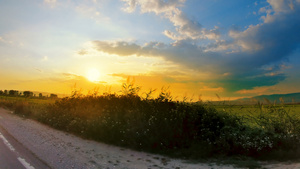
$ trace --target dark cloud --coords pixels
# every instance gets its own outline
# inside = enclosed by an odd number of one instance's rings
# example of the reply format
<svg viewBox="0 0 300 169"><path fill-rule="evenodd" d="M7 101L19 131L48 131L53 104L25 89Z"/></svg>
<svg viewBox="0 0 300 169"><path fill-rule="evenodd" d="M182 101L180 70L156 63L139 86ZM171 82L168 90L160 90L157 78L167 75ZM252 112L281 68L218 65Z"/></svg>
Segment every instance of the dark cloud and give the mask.
<svg viewBox="0 0 300 169"><path fill-rule="evenodd" d="M96 47L97 50L105 52L112 54L116 54L122 56L135 55L133 54L139 55L141 54L140 49L142 48L138 45L133 43L129 43L124 41L111 42L111 43L103 41L94 41L94 43Z"/></svg>
<svg viewBox="0 0 300 169"><path fill-rule="evenodd" d="M286 76L283 74L277 74L279 75L270 76L266 76L266 75L258 77L247 77L249 76L241 77L234 77L222 80L218 83L221 83L223 87L227 89L229 92L233 92L238 91L243 89L250 90L248 89L252 89L255 87L268 86L272 86L286 79Z"/></svg>

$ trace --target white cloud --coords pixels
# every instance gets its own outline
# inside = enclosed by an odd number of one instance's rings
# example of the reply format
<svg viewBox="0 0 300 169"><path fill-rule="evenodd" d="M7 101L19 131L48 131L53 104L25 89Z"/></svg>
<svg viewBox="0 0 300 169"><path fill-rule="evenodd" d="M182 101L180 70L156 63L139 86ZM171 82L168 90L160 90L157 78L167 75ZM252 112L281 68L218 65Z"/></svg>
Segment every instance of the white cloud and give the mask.
<svg viewBox="0 0 300 169"><path fill-rule="evenodd" d="M284 13L293 12L291 11L295 10L295 6L299 5L300 1L300 0L267 0L267 1L269 4L269 6L264 7L259 10L259 12L264 13L266 13L266 16L263 16L261 17L262 19L265 23L269 23L273 21L276 15L279 15L280 13Z"/></svg>
<svg viewBox="0 0 300 169"><path fill-rule="evenodd" d="M124 11L130 13L134 12L136 8L136 0L122 0L125 1L127 4L127 6L123 8Z"/></svg>
<svg viewBox="0 0 300 169"><path fill-rule="evenodd" d="M77 12L82 15L97 22L98 23L100 23L104 21L110 21L110 18L106 16L104 16L100 13L98 8L94 6L88 6L84 4L81 4L75 7L76 12Z"/></svg>
<svg viewBox="0 0 300 169"><path fill-rule="evenodd" d="M50 3L51 4L52 3L56 3L58 1L54 0L44 0L45 3Z"/></svg>
<svg viewBox="0 0 300 169"><path fill-rule="evenodd" d="M140 6L141 10L142 13L153 12L156 14L167 13L171 13L175 10L177 10L179 6L182 6L185 1L186 0L167 0L169 1L161 0L121 0L125 2L127 6L124 8L123 9L127 12L134 12L134 11L138 5Z"/></svg>
<svg viewBox="0 0 300 169"><path fill-rule="evenodd" d="M267 0L267 1L272 7L272 8L276 13L281 12L286 12L294 9L294 4L293 0Z"/></svg>
<svg viewBox="0 0 300 169"><path fill-rule="evenodd" d="M22 46L24 45L22 42L16 43L16 41L14 41L12 37L9 36L11 35L3 35L6 37L1 37L0 35L0 42L4 43L5 44L11 45Z"/></svg>
<svg viewBox="0 0 300 169"><path fill-rule="evenodd" d="M48 61L48 56L43 56L42 61L45 62L43 61Z"/></svg>
<svg viewBox="0 0 300 169"><path fill-rule="evenodd" d="M126 3L126 7L122 9L127 12L134 12L139 5L141 13L148 13L152 12L158 15L162 15L170 21L176 28L176 33L169 30L166 30L162 33L173 40L179 40L194 39L192 40L201 39L208 39L215 40L219 38L219 34L218 29L208 30L204 29L198 22L190 20L180 9L184 4L185 0L170 0L166 1L162 0L151 1L145 0L121 0Z"/></svg>
<svg viewBox="0 0 300 169"><path fill-rule="evenodd" d="M44 3L47 4L52 8L56 6L57 0L44 0Z"/></svg>
<svg viewBox="0 0 300 169"><path fill-rule="evenodd" d="M86 18L91 19L98 23L101 23L110 21L110 19L109 17L102 14L101 12L103 5L102 3L106 0L89 0L79 1L63 0L57 1L59 0L44 0L44 3L51 7L52 8L59 6L67 9L71 9L76 11L79 15L81 15Z"/></svg>

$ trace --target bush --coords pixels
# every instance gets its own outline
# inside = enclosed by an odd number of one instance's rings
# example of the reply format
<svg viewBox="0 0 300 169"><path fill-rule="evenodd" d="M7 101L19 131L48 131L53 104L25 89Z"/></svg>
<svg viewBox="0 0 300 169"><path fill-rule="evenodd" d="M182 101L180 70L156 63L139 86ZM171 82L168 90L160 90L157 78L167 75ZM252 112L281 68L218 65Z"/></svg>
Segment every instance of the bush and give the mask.
<svg viewBox="0 0 300 169"><path fill-rule="evenodd" d="M163 89L156 99L147 95L145 99L138 96L139 87L135 89L133 84L130 85L124 85L123 94L119 95L115 94L94 95L84 96L81 94L75 94L71 97L60 99L54 103L43 106L37 106L28 102L14 103L4 103L9 107L14 107L15 113L32 117L55 128L76 134L83 137L117 145L133 148L139 150L153 151L162 153L166 153L178 156L189 156L195 158L216 156L229 156L242 155L254 157L260 157L273 152L278 152L294 150L298 151L300 146L300 117L292 116L285 109L270 106L265 109L260 108L260 114L251 119L258 125L254 126L249 126L239 117L226 112L219 112L212 106L208 106L201 103L189 103L172 101L170 94L166 89Z"/></svg>

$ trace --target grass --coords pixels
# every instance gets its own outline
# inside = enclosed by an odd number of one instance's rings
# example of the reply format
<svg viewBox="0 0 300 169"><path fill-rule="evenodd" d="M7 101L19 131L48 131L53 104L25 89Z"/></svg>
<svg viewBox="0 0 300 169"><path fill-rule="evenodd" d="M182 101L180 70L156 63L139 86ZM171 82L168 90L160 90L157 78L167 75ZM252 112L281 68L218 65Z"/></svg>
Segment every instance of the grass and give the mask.
<svg viewBox="0 0 300 169"><path fill-rule="evenodd" d="M82 137L137 150L158 153L178 158L192 159L195 160L211 158L222 159L229 157L233 159L244 157L243 159L278 160L287 159L285 160L296 159L300 156L300 126L299 107L295 107L282 105L263 105L259 103L255 106L212 105L201 103L193 103L173 101L170 93L167 88L163 88L160 93L156 98L152 97L153 89L143 97L139 96L138 93L140 88L129 82L123 85L123 89L121 94L114 94L106 93L99 95L95 92L85 96L78 91L74 91L72 96L56 100L46 100L0 97L0 106L4 106L13 110L16 114L35 119L54 128L72 133ZM250 168L257 168L257 164L250 160L246 160L249 164L243 163ZM238 160L233 160L235 164L240 165Z"/></svg>
<svg viewBox="0 0 300 169"><path fill-rule="evenodd" d="M46 106L55 103L56 99L45 99L35 98L37 97L30 98L14 96L0 96L0 107L3 107L14 111L15 114L19 114L20 115L29 117L33 117L41 112L40 110L44 108Z"/></svg>
<svg viewBox="0 0 300 169"><path fill-rule="evenodd" d="M239 117L242 119L244 119L244 123L248 123L246 124L252 126L257 126L255 119L265 114L270 115L279 115L279 113L285 113L290 116L292 116L297 119L300 117L300 105L298 104L291 105L285 104L263 104L259 102L255 103L257 104L251 105L237 105L223 104L213 105L214 109L215 107L217 111L223 112L227 112L234 115Z"/></svg>

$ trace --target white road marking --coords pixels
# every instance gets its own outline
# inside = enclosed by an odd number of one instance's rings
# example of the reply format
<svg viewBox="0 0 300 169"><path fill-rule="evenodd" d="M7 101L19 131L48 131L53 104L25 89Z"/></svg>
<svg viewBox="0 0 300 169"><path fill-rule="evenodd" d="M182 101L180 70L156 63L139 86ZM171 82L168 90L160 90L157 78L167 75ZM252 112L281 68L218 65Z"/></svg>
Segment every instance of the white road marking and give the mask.
<svg viewBox="0 0 300 169"><path fill-rule="evenodd" d="M15 152L15 149L8 141L2 134L0 131L0 137L3 141L6 146L13 152ZM36 169L32 166L27 162L26 161L26 160L20 157L18 157L18 159L23 166L27 169Z"/></svg>
<svg viewBox="0 0 300 169"><path fill-rule="evenodd" d="M23 166L27 169L36 169L32 166L28 163L28 161L27 163L25 159L18 157L18 159Z"/></svg>
<svg viewBox="0 0 300 169"><path fill-rule="evenodd" d="M0 131L0 137L3 141L6 146L12 151L15 152L15 149L14 148L2 134Z"/></svg>

